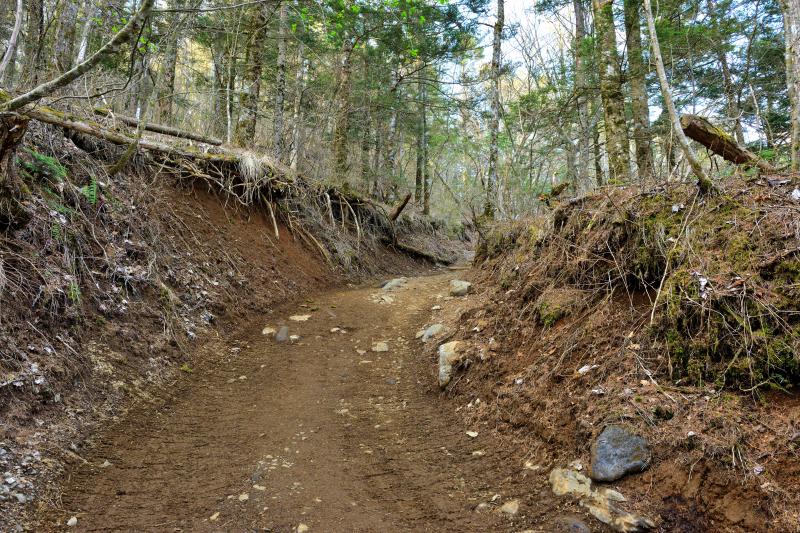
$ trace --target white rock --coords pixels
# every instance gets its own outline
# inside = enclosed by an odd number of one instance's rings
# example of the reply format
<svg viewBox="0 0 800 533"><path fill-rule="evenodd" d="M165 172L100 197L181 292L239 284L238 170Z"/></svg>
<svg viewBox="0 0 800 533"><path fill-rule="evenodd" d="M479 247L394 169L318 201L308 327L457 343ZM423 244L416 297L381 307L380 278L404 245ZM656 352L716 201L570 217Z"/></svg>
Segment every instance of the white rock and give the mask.
<svg viewBox="0 0 800 533"><path fill-rule="evenodd" d="M300 523L297 527L296 529L296 533L307 533L309 530L309 526L305 525L307 524Z"/></svg>
<svg viewBox="0 0 800 533"><path fill-rule="evenodd" d="M515 499L514 500L510 500L504 503L500 508L500 512L504 513L504 514L512 516L517 514L519 510L520 505L519 500Z"/></svg>
<svg viewBox="0 0 800 533"><path fill-rule="evenodd" d="M421 336L421 341L426 342L435 336L439 334L445 330L444 324L433 324L426 329Z"/></svg>
<svg viewBox="0 0 800 533"><path fill-rule="evenodd" d="M247 493L243 493L238 496L238 500L242 502L250 500L249 499L249 494Z"/></svg>
<svg viewBox="0 0 800 533"><path fill-rule="evenodd" d="M72 516L71 519L70 517L66 523L66 525L69 527L73 527L77 525L78 524L78 520L76 516Z"/></svg>
<svg viewBox="0 0 800 533"><path fill-rule="evenodd" d="M469 282L461 280L451 280L450 283L449 292L450 296L458 297L467 295L471 290L472 284Z"/></svg>
<svg viewBox="0 0 800 533"><path fill-rule="evenodd" d="M215 521L219 518L220 512L216 512L210 516L209 520L213 522L214 521Z"/></svg>
<svg viewBox="0 0 800 533"><path fill-rule="evenodd" d="M438 350L439 360L439 374L438 379L440 387L445 387L450 381L452 377L453 366L461 361L464 357L461 341L453 341L440 345Z"/></svg>
<svg viewBox="0 0 800 533"><path fill-rule="evenodd" d="M312 315L293 315L289 317L289 320L299 322L303 322L308 320L311 316Z"/></svg>
<svg viewBox="0 0 800 533"><path fill-rule="evenodd" d="M267 326L262 329L262 335L273 335L278 331L273 327Z"/></svg>
<svg viewBox="0 0 800 533"><path fill-rule="evenodd" d="M430 309L433 311L437 311L442 309L443 308L439 305L435 305Z"/></svg>
<svg viewBox="0 0 800 533"><path fill-rule="evenodd" d="M466 434L471 438L476 438L479 434L478 432L474 431L467 431Z"/></svg>
<svg viewBox="0 0 800 533"><path fill-rule="evenodd" d="M389 348L388 343L381 341L373 344L371 348L373 352L388 352Z"/></svg>
<svg viewBox="0 0 800 533"><path fill-rule="evenodd" d="M397 278L390 280L383 284L382 289L386 291L394 290L403 286L407 282L407 278L401 277L402 278Z"/></svg>

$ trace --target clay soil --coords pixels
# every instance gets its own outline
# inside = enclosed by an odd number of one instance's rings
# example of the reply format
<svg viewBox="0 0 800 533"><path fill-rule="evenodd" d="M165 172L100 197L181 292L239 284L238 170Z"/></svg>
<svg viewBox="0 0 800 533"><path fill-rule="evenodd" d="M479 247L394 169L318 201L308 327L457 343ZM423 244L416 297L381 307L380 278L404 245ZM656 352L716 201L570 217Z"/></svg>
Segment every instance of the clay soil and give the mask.
<svg viewBox="0 0 800 533"><path fill-rule="evenodd" d="M558 520L578 509L551 496L545 473L523 468L526 451L509 445L490 426L464 424L461 403L442 396L437 387L431 348L415 338L415 332L440 313L459 314L464 301L446 299L447 285L454 272L410 279L409 284L390 294L371 286L322 293L251 319L239 334L213 339L197 354L195 367L181 375L172 392L155 405L143 405L99 435L81 463L69 469L62 493L38 513L37 531L61 531L70 517L78 517L77 531L295 531L302 523L315 531L559 531ZM283 344L262 333L263 327L286 324L299 340ZM501 505L519 498L519 512L513 516L500 511ZM372 351L374 342L387 342L387 352ZM289 321L291 315L310 315L307 321ZM378 303L379 297L387 293L394 301ZM442 305L444 311L430 311L433 305Z"/></svg>

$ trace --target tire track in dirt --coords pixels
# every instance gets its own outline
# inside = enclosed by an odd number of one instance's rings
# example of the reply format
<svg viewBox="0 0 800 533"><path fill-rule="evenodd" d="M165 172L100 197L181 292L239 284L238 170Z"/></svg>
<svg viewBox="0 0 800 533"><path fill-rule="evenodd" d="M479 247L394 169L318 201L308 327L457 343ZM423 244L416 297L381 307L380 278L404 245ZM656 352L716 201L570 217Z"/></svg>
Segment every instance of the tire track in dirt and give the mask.
<svg viewBox="0 0 800 533"><path fill-rule="evenodd" d="M42 512L41 528L60 531L71 516L78 517L77 531L295 531L303 523L312 531L521 531L556 507L541 485L521 478L518 453L495 443L488 429L471 440L451 402L438 395L431 356L414 334L429 318L432 304L456 305L442 300L453 273L410 279L407 285L391 293L392 303L375 303L375 287L325 293L307 304L314 312L294 306L282 310L282 316L311 313L308 322L285 322L300 340L283 345L260 333L262 326L282 323L277 312L252 326L252 333L228 343L214 363L199 366L184 377L180 392L159 409L143 408L98 438L84 465L71 470L59 507ZM498 511L499 504L514 497L536 498L536 511L509 517ZM475 506L502 492L491 511L475 512ZM370 351L376 341L387 341L389 352ZM472 454L479 449L487 450L485 455Z"/></svg>

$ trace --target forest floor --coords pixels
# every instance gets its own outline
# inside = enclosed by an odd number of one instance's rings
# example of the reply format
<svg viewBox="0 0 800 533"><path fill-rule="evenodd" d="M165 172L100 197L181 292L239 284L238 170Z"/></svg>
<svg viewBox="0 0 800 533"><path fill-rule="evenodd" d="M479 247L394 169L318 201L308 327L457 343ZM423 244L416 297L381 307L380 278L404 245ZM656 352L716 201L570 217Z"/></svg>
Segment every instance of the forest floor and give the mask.
<svg viewBox="0 0 800 533"><path fill-rule="evenodd" d="M466 426L458 412L465 407L443 396L436 385L434 359L414 334L438 315L458 315L465 300L448 297L448 282L458 274L450 272L411 279L397 290L387 291L372 286L325 292L259 317L237 337L212 339L161 405L144 405L97 437L94 447L84 455L85 462L68 472L60 500L40 512L37 530L62 530L71 517L76 517L79 531L307 531L461 531L520 531L536 525L535 531L565 531L581 525L578 519L557 509L561 503L550 492L545 475L523 468L525 451L506 444L487 427ZM278 328L283 323L300 339L284 344L261 332L264 327ZM389 351L374 351L378 342L385 342Z"/></svg>

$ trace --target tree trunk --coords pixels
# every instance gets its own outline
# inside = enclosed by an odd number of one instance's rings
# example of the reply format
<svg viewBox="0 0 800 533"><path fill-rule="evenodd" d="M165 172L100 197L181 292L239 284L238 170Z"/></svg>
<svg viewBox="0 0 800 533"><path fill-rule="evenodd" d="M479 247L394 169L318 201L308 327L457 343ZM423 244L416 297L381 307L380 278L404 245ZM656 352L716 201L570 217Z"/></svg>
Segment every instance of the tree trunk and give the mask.
<svg viewBox="0 0 800 533"><path fill-rule="evenodd" d="M767 172L775 172L777 169L737 143L733 137L713 125L707 119L694 115L683 115L680 120L683 132L690 138L698 142L716 154L736 164L744 164L756 166Z"/></svg>
<svg viewBox="0 0 800 533"><path fill-rule="evenodd" d="M486 186L486 195L484 209L485 218L494 219L498 201L498 169L499 149L498 144L500 109L500 78L502 43L502 34L504 26L504 0L497 0L496 20L493 32L493 51L491 65L491 115L489 129L490 136L489 157Z"/></svg>
<svg viewBox="0 0 800 533"><path fill-rule="evenodd" d="M796 0L781 0L783 15L787 88L791 109L791 170L800 171L800 6Z"/></svg>
<svg viewBox="0 0 800 533"><path fill-rule="evenodd" d="M82 63L85 59L88 49L88 44L91 30L96 11L96 8L93 0L86 0L83 9L83 14L84 20L80 36L80 40L75 60L75 64Z"/></svg>
<svg viewBox="0 0 800 533"><path fill-rule="evenodd" d="M266 39L266 27L268 20L267 3L255 6L248 30L249 38L246 50L245 68L242 83L242 87L239 99L240 109L240 114L234 135L234 143L240 146L249 147L254 144L257 121L261 79Z"/></svg>
<svg viewBox="0 0 800 533"><path fill-rule="evenodd" d="M24 224L27 219L25 212L19 202L19 187L16 175L16 151L26 132L28 119L15 114L0 115L0 230L17 227Z"/></svg>
<svg viewBox="0 0 800 533"><path fill-rule="evenodd" d="M286 86L287 23L287 10L288 8L286 0L279 0L278 42L277 51L275 96L273 144L273 155L276 161L282 162L284 157L284 143L283 139L284 119L284 109Z"/></svg>
<svg viewBox="0 0 800 533"><path fill-rule="evenodd" d="M429 159L428 142L429 136L428 132L427 109L428 105L427 98L427 86L423 85L422 102L421 120L422 132L422 198L423 214L427 216L430 212L430 190L431 182L430 178Z"/></svg>
<svg viewBox="0 0 800 533"><path fill-rule="evenodd" d="M642 41L640 17L641 13L641 0L624 0L624 12L628 58L628 77L630 81L631 97L631 106L633 118L633 133L638 171L640 180L652 177L654 169L652 146L652 135L650 129L648 96L646 81L647 70L642 55Z"/></svg>
<svg viewBox="0 0 800 533"><path fill-rule="evenodd" d="M298 46L298 64L295 82L295 89L292 126L293 132L291 162L291 168L298 171L299 163L303 153L303 142L304 124L303 109L302 105L308 67L308 62L303 56L303 52L304 48L302 42Z"/></svg>
<svg viewBox="0 0 800 533"><path fill-rule="evenodd" d="M5 54L0 62L0 84L2 84L6 77L6 68L15 61L16 56L16 52L23 14L24 9L23 0L17 0L14 25ZM12 68L10 72L13 72L13 66ZM11 79L12 75L7 78Z"/></svg>
<svg viewBox="0 0 800 533"><path fill-rule="evenodd" d="M576 24L575 29L574 55L575 87L578 117L577 180L575 184L575 190L580 191L591 186L589 174L591 167L592 134L588 94L589 83L590 45L586 28L586 14L584 0L573 0L573 6Z"/></svg>
<svg viewBox="0 0 800 533"><path fill-rule="evenodd" d="M352 70L352 55L354 44L352 38L347 38L343 44L342 57L339 72L338 97L338 105L333 136L335 169L339 179L346 179L348 168L348 153L347 146L350 112L350 81Z"/></svg>
<svg viewBox="0 0 800 533"><path fill-rule="evenodd" d="M23 78L31 85L35 85L39 79L39 75L42 70L42 63L41 58L44 29L44 0L28 0L27 17L26 29L24 43L24 61Z"/></svg>
<svg viewBox="0 0 800 533"><path fill-rule="evenodd" d="M620 181L628 181L630 176L630 164L628 135L626 123L619 56L616 43L616 37L611 0L593 0L597 52L600 83L600 90L604 111L604 125L609 172L609 179Z"/></svg>
<svg viewBox="0 0 800 533"><path fill-rule="evenodd" d="M74 53L75 32L79 7L76 0L64 0L62 9L60 14L54 49L54 59L59 71L64 72L68 70L72 67L72 60Z"/></svg>
<svg viewBox="0 0 800 533"><path fill-rule="evenodd" d="M662 96L666 106L673 132L676 137L689 164L698 179L698 185L701 193L709 193L713 188L713 184L702 168L702 167L683 132L676 108L672 99L670 88L667 80L656 29L650 0L644 0L646 18L651 40L652 53L662 91Z"/></svg>
<svg viewBox="0 0 800 533"><path fill-rule="evenodd" d="M164 64L162 77L164 81L159 99L159 112L160 120L168 124L172 123L173 119L173 100L175 89L175 85L177 61L180 44L179 37L182 18L179 13L170 13L169 18L171 23L166 38L166 45L164 55ZM169 4L172 9L180 9L184 4L183 0L171 0Z"/></svg>

